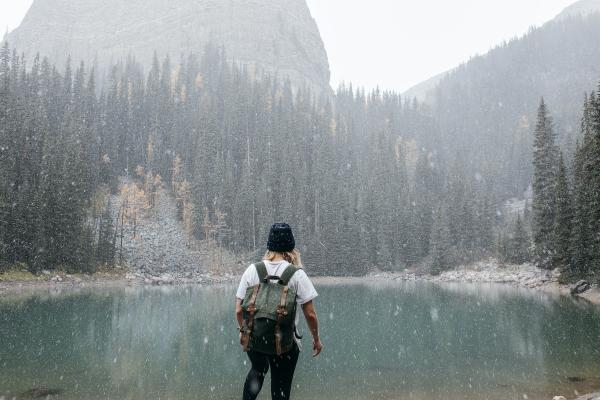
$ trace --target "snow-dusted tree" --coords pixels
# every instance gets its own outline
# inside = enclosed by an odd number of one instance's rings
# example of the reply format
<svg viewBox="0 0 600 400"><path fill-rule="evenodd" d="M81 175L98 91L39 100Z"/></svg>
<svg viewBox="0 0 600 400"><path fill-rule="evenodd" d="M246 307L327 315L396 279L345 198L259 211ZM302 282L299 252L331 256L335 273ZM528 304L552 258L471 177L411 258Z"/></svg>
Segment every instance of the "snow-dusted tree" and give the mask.
<svg viewBox="0 0 600 400"><path fill-rule="evenodd" d="M590 99L589 105L591 132L590 148L588 156L588 162L585 169L590 181L590 186L588 189L590 193L590 227L589 231L591 235L590 259L592 272L596 277L600 277L600 83L598 89Z"/></svg>
<svg viewBox="0 0 600 400"><path fill-rule="evenodd" d="M554 242L553 246L554 252L552 263L553 268L561 268L563 271L568 268L572 258L572 248L571 243L573 216L571 191L567 175L567 169L564 160L562 152L560 156L555 195L556 209L553 238Z"/></svg>
<svg viewBox="0 0 600 400"><path fill-rule="evenodd" d="M535 131L533 165L534 169L533 184L533 238L535 246L535 263L542 268L551 268L555 250L553 236L556 210L555 199L558 164L558 149L556 145L556 135L551 116L543 98L539 106Z"/></svg>
<svg viewBox="0 0 600 400"><path fill-rule="evenodd" d="M531 254L530 250L531 244L531 240L529 235L522 221L521 216L518 216L515 226L513 235L512 240L512 262L516 264L520 264L528 262L531 260Z"/></svg>
<svg viewBox="0 0 600 400"><path fill-rule="evenodd" d="M431 262L430 272L434 275L438 275L442 272L450 267L449 254L451 249L450 240L450 232L448 225L447 218L443 209L439 207L436 213L435 220L432 231L430 256Z"/></svg>
<svg viewBox="0 0 600 400"><path fill-rule="evenodd" d="M530 249L531 245L531 240L529 234L525 228L520 214L516 220L512 229L509 233L500 235L498 242L498 252L500 260L507 263L516 264L522 264L531 261L531 253Z"/></svg>

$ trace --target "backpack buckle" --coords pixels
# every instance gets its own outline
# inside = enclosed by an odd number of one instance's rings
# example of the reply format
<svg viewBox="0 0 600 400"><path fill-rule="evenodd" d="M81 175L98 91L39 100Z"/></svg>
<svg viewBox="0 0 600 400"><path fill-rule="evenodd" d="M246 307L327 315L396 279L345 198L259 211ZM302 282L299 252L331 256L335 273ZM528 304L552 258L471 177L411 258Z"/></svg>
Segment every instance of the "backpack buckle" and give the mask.
<svg viewBox="0 0 600 400"><path fill-rule="evenodd" d="M268 283L271 281L278 281L279 283L283 282L281 281L281 277L274 275L268 275L270 276L266 276L263 281L264 283Z"/></svg>
<svg viewBox="0 0 600 400"><path fill-rule="evenodd" d="M287 316L288 314L288 312L285 306L278 306L276 311L279 316Z"/></svg>

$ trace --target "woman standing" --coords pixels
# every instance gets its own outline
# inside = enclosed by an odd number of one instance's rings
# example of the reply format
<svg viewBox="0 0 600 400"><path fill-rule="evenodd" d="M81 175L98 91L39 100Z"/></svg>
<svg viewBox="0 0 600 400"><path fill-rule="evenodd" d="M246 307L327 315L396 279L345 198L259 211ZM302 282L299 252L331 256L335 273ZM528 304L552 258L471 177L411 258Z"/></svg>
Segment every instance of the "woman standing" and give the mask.
<svg viewBox="0 0 600 400"><path fill-rule="evenodd" d="M295 294L295 303L301 307L313 339L313 357L319 356L323 346L320 341L317 316L313 303L314 298L318 295L312 283L302 268L299 252L295 248L295 240L290 226L285 223L276 223L271 227L267 245L268 250L262 262L250 265L243 274L236 296L236 315L240 333L240 343L244 348L251 362L251 369L247 376L244 387L243 400L255 400L260 392L267 372L271 368L271 395L273 400L286 400L290 398L293 376L301 347L300 338L297 334L298 312L293 318L293 339L288 346L281 346L281 332L276 331L273 337L278 342L274 353L263 348L248 346L252 342L254 305L260 298L257 293L261 284L265 284L272 278L279 278L279 286L275 287L281 289L281 304L276 311L282 319L288 317L288 311L284 306L286 293ZM280 330L278 318L275 330ZM252 311L248 317L248 308Z"/></svg>

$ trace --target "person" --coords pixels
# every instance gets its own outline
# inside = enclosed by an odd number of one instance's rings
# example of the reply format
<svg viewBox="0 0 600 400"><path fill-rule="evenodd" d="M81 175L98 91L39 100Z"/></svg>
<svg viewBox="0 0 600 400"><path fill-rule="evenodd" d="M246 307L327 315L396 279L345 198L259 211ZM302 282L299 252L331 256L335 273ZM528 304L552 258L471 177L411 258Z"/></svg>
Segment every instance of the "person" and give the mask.
<svg viewBox="0 0 600 400"><path fill-rule="evenodd" d="M313 357L317 357L323 349L319 334L318 320L313 301L318 295L311 281L303 269L300 254L295 247L295 240L290 226L285 223L275 223L270 229L266 252L263 262L266 267L268 275L280 277L290 264L299 268L292 276L288 283L288 287L295 290L297 295L296 299L297 305L301 307L313 340ZM255 400L260 392L266 375L270 367L271 373L271 392L272 400L282 400L290 398L293 377L301 348L300 336L295 333L292 348L279 356L264 354L250 349L247 353L251 363L251 368L246 378L243 390L243 400ZM258 272L255 264L251 264L243 274L236 295L236 316L240 333L240 343L243 347L243 330L244 326L242 304L248 288L257 285L260 281ZM297 328L300 313L296 313L295 322Z"/></svg>

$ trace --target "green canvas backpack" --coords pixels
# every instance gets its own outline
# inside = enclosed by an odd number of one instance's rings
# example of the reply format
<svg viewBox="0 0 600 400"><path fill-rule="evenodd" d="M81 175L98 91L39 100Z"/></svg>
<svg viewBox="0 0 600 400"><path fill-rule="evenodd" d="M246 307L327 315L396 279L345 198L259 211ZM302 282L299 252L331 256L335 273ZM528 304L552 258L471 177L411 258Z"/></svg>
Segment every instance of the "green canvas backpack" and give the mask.
<svg viewBox="0 0 600 400"><path fill-rule="evenodd" d="M289 288L288 283L299 268L290 264L280 276L269 276L265 264L261 262L255 265L259 278L259 284L248 288L242 303L243 318L242 337L242 343L244 351L250 350L269 355L280 355L292 349L294 344L296 306L296 290Z"/></svg>

